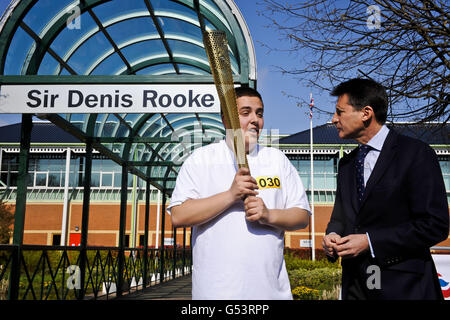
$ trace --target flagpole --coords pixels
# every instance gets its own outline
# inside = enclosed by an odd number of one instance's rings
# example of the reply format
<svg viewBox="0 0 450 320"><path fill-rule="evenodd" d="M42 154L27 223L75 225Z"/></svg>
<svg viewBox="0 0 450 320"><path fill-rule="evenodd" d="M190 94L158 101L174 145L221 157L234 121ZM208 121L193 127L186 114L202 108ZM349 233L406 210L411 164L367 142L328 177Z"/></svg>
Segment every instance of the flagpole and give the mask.
<svg viewBox="0 0 450 320"><path fill-rule="evenodd" d="M312 113L312 109L314 105L313 99L312 96L312 92L310 95L310 176L311 186L310 190L311 198L310 202L311 204L311 236L312 258L313 262L315 259L315 226L314 219L315 221L314 208L314 177L313 172L314 174L313 163L313 132Z"/></svg>

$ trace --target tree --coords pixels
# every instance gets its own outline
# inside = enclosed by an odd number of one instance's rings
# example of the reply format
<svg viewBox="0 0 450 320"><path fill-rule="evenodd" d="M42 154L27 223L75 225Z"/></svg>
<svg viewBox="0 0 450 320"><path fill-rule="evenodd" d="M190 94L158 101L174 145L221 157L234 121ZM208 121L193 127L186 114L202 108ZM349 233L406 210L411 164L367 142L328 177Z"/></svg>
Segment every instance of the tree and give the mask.
<svg viewBox="0 0 450 320"><path fill-rule="evenodd" d="M271 28L275 28L289 43L288 51L298 54L304 61L295 69L278 66L283 73L292 75L312 88L323 90L330 90L340 82L357 76L371 78L383 84L390 94L389 109L389 121L412 121L416 122L435 121L449 122L450 116L449 102L450 98L449 87L450 72L449 39L450 6L448 0L426 0L422 1L404 0L354 0L344 1L324 0L290 1L262 0L260 14L269 19ZM271 51L278 49L266 45Z"/></svg>
<svg viewBox="0 0 450 320"><path fill-rule="evenodd" d="M6 203L1 200L0 201L0 244L8 244L11 234L11 227L13 223L14 219L14 215L13 214L10 210L10 208Z"/></svg>

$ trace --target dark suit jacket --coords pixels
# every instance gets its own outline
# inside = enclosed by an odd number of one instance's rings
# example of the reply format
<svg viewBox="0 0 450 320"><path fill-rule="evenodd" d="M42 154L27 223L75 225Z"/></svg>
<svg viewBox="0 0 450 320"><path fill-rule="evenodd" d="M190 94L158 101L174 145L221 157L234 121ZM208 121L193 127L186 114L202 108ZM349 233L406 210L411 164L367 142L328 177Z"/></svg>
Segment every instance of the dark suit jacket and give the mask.
<svg viewBox="0 0 450 320"><path fill-rule="evenodd" d="M404 136L390 130L375 166L368 181L361 206L357 202L355 167L356 150L345 156L339 162L336 199L331 218L327 227L326 234L334 232L342 236L368 233L374 251L375 259L368 251L356 258L342 259L343 274L342 279L342 298L347 299L349 286L355 278L359 280L368 299L442 299L442 294L429 248L447 238L449 233L449 210L444 182L435 152L426 144L416 139ZM368 279L373 285L375 273L374 269L367 269L371 264L380 270L380 289L369 289L366 284Z"/></svg>

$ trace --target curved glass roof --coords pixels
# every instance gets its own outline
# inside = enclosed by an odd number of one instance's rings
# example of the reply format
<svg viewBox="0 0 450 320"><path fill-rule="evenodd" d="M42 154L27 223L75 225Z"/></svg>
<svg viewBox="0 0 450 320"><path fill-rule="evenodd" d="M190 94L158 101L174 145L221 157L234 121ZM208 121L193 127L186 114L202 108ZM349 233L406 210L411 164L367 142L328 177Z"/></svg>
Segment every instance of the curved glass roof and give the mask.
<svg viewBox="0 0 450 320"><path fill-rule="evenodd" d="M256 87L256 68L253 44L244 20L233 0L21 0L13 0L0 20L0 83L5 84L131 84L213 84L213 80L202 39L202 30L224 30L227 35L233 75L236 84ZM180 114L41 114L37 116L51 121L84 141L92 141L94 148L121 164L126 164L131 172L150 182L156 187L170 192L180 165L191 151L200 146L223 138L224 130L219 114L198 113Z"/></svg>

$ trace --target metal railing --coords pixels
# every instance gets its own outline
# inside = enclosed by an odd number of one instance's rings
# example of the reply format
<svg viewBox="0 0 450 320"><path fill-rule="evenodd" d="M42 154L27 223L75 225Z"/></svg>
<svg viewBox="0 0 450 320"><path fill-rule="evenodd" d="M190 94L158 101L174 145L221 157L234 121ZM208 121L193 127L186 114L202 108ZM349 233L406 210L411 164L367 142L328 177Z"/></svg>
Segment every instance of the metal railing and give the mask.
<svg viewBox="0 0 450 320"><path fill-rule="evenodd" d="M85 251L79 247L57 246L46 246L24 245L20 247L13 245L0 245L0 300L11 299L12 295L21 300L73 300L96 299L110 299L121 295L143 290L147 287L190 273L192 262L190 248L182 247L176 247L160 249L128 248L121 250L116 247L87 247ZM12 265L19 265L19 277L12 276Z"/></svg>

